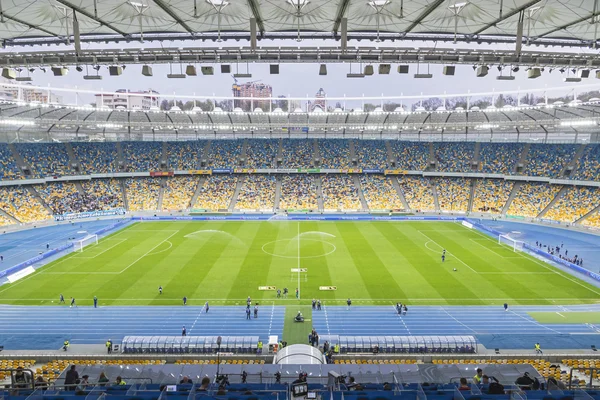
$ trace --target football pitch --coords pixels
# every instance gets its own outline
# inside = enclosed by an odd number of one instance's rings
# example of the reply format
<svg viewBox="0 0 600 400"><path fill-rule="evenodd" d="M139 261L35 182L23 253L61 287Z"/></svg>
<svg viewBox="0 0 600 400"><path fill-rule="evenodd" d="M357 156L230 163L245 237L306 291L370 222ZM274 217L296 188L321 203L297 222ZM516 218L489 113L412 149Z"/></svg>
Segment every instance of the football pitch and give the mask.
<svg viewBox="0 0 600 400"><path fill-rule="evenodd" d="M101 305L180 305L185 295L189 305L202 305L207 301L215 305L245 304L247 296L258 302L287 305L309 304L314 297L329 305L343 305L349 297L357 305L385 305L399 302L418 305L435 305L562 304L596 303L600 298L600 289L532 257L501 244L495 239L454 222L248 221L226 221L188 222L137 222L87 247L81 252L73 252L18 281L0 288L0 304L56 305L61 292L67 300L73 296L79 305L91 305L93 296L97 296ZM288 298L277 298L275 288L289 288ZM446 261L441 260L442 249L446 249ZM296 299L295 290L299 287L301 299ZM164 294L157 293L160 285Z"/></svg>

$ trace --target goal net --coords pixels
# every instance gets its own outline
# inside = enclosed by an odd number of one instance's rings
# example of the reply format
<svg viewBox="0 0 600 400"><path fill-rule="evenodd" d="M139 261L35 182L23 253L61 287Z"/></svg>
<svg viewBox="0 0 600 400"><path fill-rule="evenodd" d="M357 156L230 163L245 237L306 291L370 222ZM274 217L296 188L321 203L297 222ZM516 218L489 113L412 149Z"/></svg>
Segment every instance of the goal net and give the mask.
<svg viewBox="0 0 600 400"><path fill-rule="evenodd" d="M85 247L92 244L98 244L98 237L96 234L92 234L87 236L82 239L78 240L74 242L74 250L77 252L82 252L84 248Z"/></svg>
<svg viewBox="0 0 600 400"><path fill-rule="evenodd" d="M499 235L498 242L500 244L502 244L510 246L515 252L518 251L523 251L523 247L524 243L523 241L516 240L507 235L503 234Z"/></svg>

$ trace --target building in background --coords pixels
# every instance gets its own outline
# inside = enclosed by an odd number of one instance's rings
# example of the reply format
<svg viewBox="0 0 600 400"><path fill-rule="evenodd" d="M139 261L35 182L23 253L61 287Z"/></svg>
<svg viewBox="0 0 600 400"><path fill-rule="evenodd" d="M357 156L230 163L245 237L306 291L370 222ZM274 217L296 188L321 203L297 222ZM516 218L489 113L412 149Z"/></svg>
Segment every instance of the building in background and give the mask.
<svg viewBox="0 0 600 400"><path fill-rule="evenodd" d="M132 91L125 89L118 89L115 94L95 94L97 108L98 107L102 106L113 109L151 110L149 109L159 106L159 92L152 89L145 91Z"/></svg>
<svg viewBox="0 0 600 400"><path fill-rule="evenodd" d="M263 99L272 97L272 87L259 81L248 82L240 84L235 79L235 82L232 86L233 97L237 98L242 97L254 98L251 100L242 100L234 99L234 107L238 107L245 111L252 111L257 108L260 108L266 112L270 110L270 100L260 100Z"/></svg>
<svg viewBox="0 0 600 400"><path fill-rule="evenodd" d="M3 87L0 93L0 97L3 100L9 100L29 102L52 103L62 103L62 97L55 95L52 91L48 90L32 88L14 87ZM31 85L31 83L27 83L26 85Z"/></svg>
<svg viewBox="0 0 600 400"><path fill-rule="evenodd" d="M309 102L309 109L312 113L315 109L320 108L322 112L327 110L326 105L326 94L323 88L320 88L316 94L315 97L315 101L311 102Z"/></svg>

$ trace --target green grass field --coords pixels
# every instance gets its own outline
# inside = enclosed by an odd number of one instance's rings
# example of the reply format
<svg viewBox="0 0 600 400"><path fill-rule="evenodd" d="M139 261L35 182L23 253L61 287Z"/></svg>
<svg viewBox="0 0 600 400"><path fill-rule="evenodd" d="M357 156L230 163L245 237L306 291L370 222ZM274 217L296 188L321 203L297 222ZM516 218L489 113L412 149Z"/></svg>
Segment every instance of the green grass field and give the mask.
<svg viewBox="0 0 600 400"><path fill-rule="evenodd" d="M596 324L600 324L600 312L592 312L588 311L584 312L577 312L564 311L560 312L529 312L528 314L541 323L546 324L586 324L584 323Z"/></svg>
<svg viewBox="0 0 600 400"><path fill-rule="evenodd" d="M0 303L38 305L56 303L61 292L66 298L75 297L79 305L91 304L94 295L98 296L101 305L177 305L186 295L190 305L202 305L207 299L214 305L245 303L246 297L283 304L297 304L294 294L299 275L290 271L295 268L306 268L308 272L300 277L301 304L309 304L312 298L320 298L327 304L343 304L349 296L355 304L380 305L395 303L477 305L500 304L569 304L598 302L600 290L543 262L499 244L492 238L452 222L335 222L307 221L177 222L136 223L78 252L72 253L40 269L34 274L0 289ZM259 290L260 286L289 287L289 299L276 299L275 291ZM447 249L447 262L441 263L441 248ZM337 290L319 290L323 286L335 286ZM165 292L160 296L157 289L161 284Z"/></svg>

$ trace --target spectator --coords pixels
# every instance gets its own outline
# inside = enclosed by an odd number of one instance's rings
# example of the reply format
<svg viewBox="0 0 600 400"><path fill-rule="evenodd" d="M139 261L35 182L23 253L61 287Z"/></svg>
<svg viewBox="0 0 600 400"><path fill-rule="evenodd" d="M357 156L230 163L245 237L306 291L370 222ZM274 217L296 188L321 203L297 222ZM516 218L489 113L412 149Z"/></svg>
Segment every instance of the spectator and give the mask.
<svg viewBox="0 0 600 400"><path fill-rule="evenodd" d="M106 386L109 382L109 380L106 375L105 372L101 372L99 377L98 380L98 385L102 387Z"/></svg>
<svg viewBox="0 0 600 400"><path fill-rule="evenodd" d="M193 382L188 376L184 376L180 381L179 384L191 384L189 385L193 384Z"/></svg>
<svg viewBox="0 0 600 400"><path fill-rule="evenodd" d="M31 387L32 377L30 372L28 371L24 371L23 367L19 366L19 368L18 366L14 375L14 387L19 388L26 388Z"/></svg>
<svg viewBox="0 0 600 400"><path fill-rule="evenodd" d="M35 388L38 389L43 390L47 390L48 388L48 383L41 374L36 378L35 383Z"/></svg>
<svg viewBox="0 0 600 400"><path fill-rule="evenodd" d="M467 379L463 377L461 377L460 380L460 384L458 388L459 391L470 391L471 389L467 382Z"/></svg>
<svg viewBox="0 0 600 400"><path fill-rule="evenodd" d="M210 380L209 378L205 376L202 380L201 382L201 386L197 388L197 391L207 391L209 388L210 384Z"/></svg>
<svg viewBox="0 0 600 400"><path fill-rule="evenodd" d="M75 387L76 383L79 378L79 374L76 370L76 366L75 365L71 365L69 370L67 371L64 384L65 386L65 390L74 391L75 391Z"/></svg>

